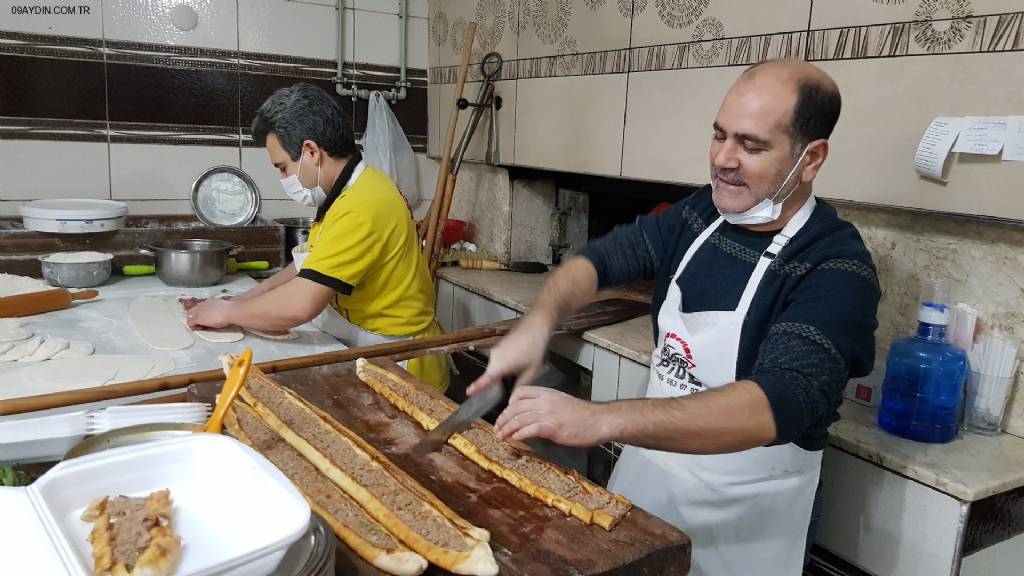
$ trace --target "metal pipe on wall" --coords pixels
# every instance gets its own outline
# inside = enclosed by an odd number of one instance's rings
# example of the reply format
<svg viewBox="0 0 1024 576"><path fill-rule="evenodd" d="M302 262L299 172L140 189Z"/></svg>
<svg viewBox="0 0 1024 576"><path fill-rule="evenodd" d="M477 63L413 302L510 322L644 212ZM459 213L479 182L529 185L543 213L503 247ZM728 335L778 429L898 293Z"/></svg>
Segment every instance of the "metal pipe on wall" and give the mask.
<svg viewBox="0 0 1024 576"><path fill-rule="evenodd" d="M407 88L409 84L407 80L407 47L408 25L408 0L399 0L398 17L399 21L400 63L400 78L395 87L384 93L386 98L393 103L407 99ZM337 8L338 20L337 24L338 36L338 44L337 73L334 79L337 94L346 97L351 97L353 101L360 99L369 99L370 89L359 89L356 83L352 81L351 88L345 88L343 75L345 38L344 29L344 0L337 0Z"/></svg>

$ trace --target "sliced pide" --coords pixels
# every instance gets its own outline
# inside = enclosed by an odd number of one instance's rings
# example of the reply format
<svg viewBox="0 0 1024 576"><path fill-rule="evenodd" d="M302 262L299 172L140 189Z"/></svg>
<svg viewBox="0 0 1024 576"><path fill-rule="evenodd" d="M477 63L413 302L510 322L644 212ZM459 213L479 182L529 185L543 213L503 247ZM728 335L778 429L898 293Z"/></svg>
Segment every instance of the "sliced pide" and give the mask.
<svg viewBox="0 0 1024 576"><path fill-rule="evenodd" d="M438 566L457 574L485 576L497 574L498 568L488 543L489 532L468 523L357 435L289 390L281 386L253 367L240 396L250 405L261 420L358 504L372 518L412 550Z"/></svg>
<svg viewBox="0 0 1024 576"><path fill-rule="evenodd" d="M327 522L338 537L362 558L382 571L399 576L415 576L421 574L429 565L421 555L410 550L371 517L354 501L260 419L252 408L240 402L235 402L225 418L225 425L231 435L261 453L285 474L303 494L313 509Z"/></svg>
<svg viewBox="0 0 1024 576"><path fill-rule="evenodd" d="M475 463L507 481L518 489L550 506L589 524L595 524L610 531L632 507L630 501L622 496L608 491L590 482L573 471L568 472L553 464L497 438L491 427L475 423L470 429L449 439L449 444ZM430 394L424 386L410 380L410 376L400 374L360 357L356 364L358 377L372 389L415 420L426 430L432 430L457 408L449 399Z"/></svg>

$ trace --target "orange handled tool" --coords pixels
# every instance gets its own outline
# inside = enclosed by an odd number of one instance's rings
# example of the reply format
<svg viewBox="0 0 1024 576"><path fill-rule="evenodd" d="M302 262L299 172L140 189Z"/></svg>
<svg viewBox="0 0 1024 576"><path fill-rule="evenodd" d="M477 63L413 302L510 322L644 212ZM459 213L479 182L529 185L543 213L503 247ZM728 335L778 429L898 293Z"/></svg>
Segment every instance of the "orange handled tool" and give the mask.
<svg viewBox="0 0 1024 576"><path fill-rule="evenodd" d="M220 434L222 430L223 419L245 382L252 364L252 352L251 348L245 348L240 356L235 358L220 394L215 408L203 431L209 433Z"/></svg>

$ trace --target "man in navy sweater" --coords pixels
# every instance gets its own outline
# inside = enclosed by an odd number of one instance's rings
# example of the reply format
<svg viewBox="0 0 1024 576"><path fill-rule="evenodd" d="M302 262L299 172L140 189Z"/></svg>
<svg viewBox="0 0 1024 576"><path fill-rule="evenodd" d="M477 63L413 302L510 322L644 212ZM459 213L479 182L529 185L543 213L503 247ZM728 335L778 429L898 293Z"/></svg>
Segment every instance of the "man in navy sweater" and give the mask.
<svg viewBox="0 0 1024 576"><path fill-rule="evenodd" d="M836 419L847 379L869 374L874 364L874 335L880 291L874 264L857 230L812 194L812 183L829 155L829 138L840 114L839 88L823 70L803 61L770 61L748 68L728 91L714 120L709 159L712 183L657 215L645 216L594 241L552 273L533 308L491 354L487 370L469 389L472 394L507 377L517 377L517 388L496 425L501 438L546 438L562 445L588 447L611 441L627 444L608 484L638 505L688 532L693 542L692 573L699 575L799 575L829 426ZM552 390L530 386L542 365L550 336L559 320L594 300L597 288L650 278L657 280L652 309L655 342L646 399L593 404Z"/></svg>

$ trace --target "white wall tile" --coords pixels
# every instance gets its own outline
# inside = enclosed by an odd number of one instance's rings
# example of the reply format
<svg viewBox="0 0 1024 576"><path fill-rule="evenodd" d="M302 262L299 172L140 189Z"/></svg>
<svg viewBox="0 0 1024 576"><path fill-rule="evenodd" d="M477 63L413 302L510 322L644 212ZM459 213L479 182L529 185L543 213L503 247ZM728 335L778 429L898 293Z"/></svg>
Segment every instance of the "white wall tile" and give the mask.
<svg viewBox="0 0 1024 576"><path fill-rule="evenodd" d="M129 214L136 215L193 215L194 211L189 200L130 200L126 202L129 208Z"/></svg>
<svg viewBox="0 0 1024 576"><path fill-rule="evenodd" d="M265 148L254 148L248 147L242 149L241 160L241 168L253 179L260 191L261 199L266 200L284 200L291 201L281 188L279 173L270 162Z"/></svg>
<svg viewBox="0 0 1024 576"><path fill-rule="evenodd" d="M605 75L533 79L517 81L515 131L515 163L522 165L594 174L615 175L620 174L623 127L623 113L626 103L626 74L609 74Z"/></svg>
<svg viewBox="0 0 1024 576"><path fill-rule="evenodd" d="M428 4L427 0L407 0L408 6L408 13L409 17L428 18Z"/></svg>
<svg viewBox="0 0 1024 576"><path fill-rule="evenodd" d="M108 199L110 193L108 147L105 143L12 140L0 140L0 156L3 167L0 171L0 200L31 200L45 198L89 198Z"/></svg>
<svg viewBox="0 0 1024 576"><path fill-rule="evenodd" d="M356 9L358 10L382 12L392 14L398 14L399 3L398 0L354 0Z"/></svg>
<svg viewBox="0 0 1024 576"><path fill-rule="evenodd" d="M104 0L103 11L104 35L109 39L173 45L181 45L233 50L238 50L237 2L221 0ZM198 23L195 29L190 31L179 30L171 23L171 12L178 5L184 5L193 9L198 15Z"/></svg>
<svg viewBox="0 0 1024 576"><path fill-rule="evenodd" d="M6 217L11 216L18 217L20 216L19 207L25 203L24 201L4 201L0 200L0 217Z"/></svg>
<svg viewBox="0 0 1024 576"><path fill-rule="evenodd" d="M52 0L45 2L32 2L24 0L0 0L0 29L10 31L40 34L47 34L94 38L103 38L102 8L101 0ZM48 7L58 12L69 7L75 7L75 12L71 14L54 13L50 14L15 14L11 9L24 8Z"/></svg>
<svg viewBox="0 0 1024 576"><path fill-rule="evenodd" d="M238 0L238 19L239 47L241 51L279 54L333 60L337 58L337 12L333 7L274 0Z"/></svg>
<svg viewBox="0 0 1024 576"><path fill-rule="evenodd" d="M438 176L439 166L439 162L427 156L426 154L418 153L416 157L417 171L421 200L431 200L435 195L436 184Z"/></svg>
<svg viewBox="0 0 1024 576"><path fill-rule="evenodd" d="M113 199L164 200L189 199L193 182L207 169L214 166L225 165L239 167L239 148L172 145L129 144L111 144L111 190Z"/></svg>
<svg viewBox="0 0 1024 576"><path fill-rule="evenodd" d="M407 67L414 68L426 69L429 65L428 42L428 23L426 19L410 17L408 21L407 40Z"/></svg>
<svg viewBox="0 0 1024 576"><path fill-rule="evenodd" d="M355 61L376 64L397 66L399 62L399 32L398 19L396 15L356 10L354 27L355 55Z"/></svg>
<svg viewBox="0 0 1024 576"><path fill-rule="evenodd" d="M297 217L315 217L317 209L303 206L291 200L266 200L261 203L260 215L272 219L276 218Z"/></svg>

